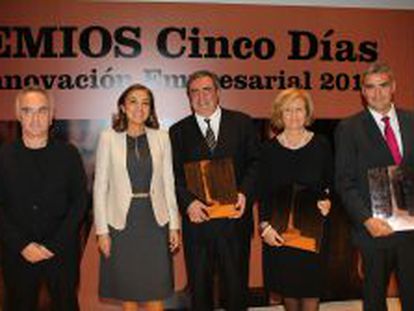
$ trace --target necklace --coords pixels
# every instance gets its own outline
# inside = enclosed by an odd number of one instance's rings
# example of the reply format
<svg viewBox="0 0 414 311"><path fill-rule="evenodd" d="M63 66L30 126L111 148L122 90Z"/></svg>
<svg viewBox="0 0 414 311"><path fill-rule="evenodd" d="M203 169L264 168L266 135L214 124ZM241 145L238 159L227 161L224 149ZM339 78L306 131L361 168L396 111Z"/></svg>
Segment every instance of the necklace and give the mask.
<svg viewBox="0 0 414 311"><path fill-rule="evenodd" d="M137 160L139 160L140 156L140 153L138 147L138 137L134 137L134 152Z"/></svg>
<svg viewBox="0 0 414 311"><path fill-rule="evenodd" d="M128 142L128 147L133 153L136 159L139 160L141 156L141 155L139 139L142 135L136 136L130 136L128 133L127 144Z"/></svg>
<svg viewBox="0 0 414 311"><path fill-rule="evenodd" d="M299 136L298 134L299 139L294 138L296 139L289 138L286 132L282 132L278 137L280 143L285 147L291 149L298 149L302 147L308 143L313 134L307 131L308 130L303 130Z"/></svg>
<svg viewBox="0 0 414 311"><path fill-rule="evenodd" d="M145 129L143 126L139 126L135 127L130 126L127 131L128 135L133 139L134 145L134 153L138 161L140 158L140 152L138 146L138 138L144 134L145 133Z"/></svg>

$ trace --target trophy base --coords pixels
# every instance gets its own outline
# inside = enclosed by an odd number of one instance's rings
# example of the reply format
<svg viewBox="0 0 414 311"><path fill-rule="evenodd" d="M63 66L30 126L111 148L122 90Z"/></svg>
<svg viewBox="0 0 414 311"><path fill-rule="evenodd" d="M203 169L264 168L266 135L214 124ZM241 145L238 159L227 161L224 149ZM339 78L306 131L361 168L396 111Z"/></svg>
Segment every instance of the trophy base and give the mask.
<svg viewBox="0 0 414 311"><path fill-rule="evenodd" d="M284 240L285 241L283 245L286 246L312 252L317 252L319 251L316 246L316 240L312 238L310 238L300 235L301 234L299 230L295 229L291 229L281 234Z"/></svg>
<svg viewBox="0 0 414 311"><path fill-rule="evenodd" d="M210 219L223 218L227 218L235 216L238 212L235 208L235 204L215 204L210 206L209 207L207 211L207 212Z"/></svg>

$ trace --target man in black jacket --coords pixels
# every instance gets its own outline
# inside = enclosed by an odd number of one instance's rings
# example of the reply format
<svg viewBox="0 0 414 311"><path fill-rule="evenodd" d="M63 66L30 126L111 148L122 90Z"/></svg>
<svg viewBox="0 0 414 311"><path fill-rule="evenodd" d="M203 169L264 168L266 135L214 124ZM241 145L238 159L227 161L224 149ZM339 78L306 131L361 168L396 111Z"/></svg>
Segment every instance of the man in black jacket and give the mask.
<svg viewBox="0 0 414 311"><path fill-rule="evenodd" d="M212 296L214 268L218 266L219 276L225 290L226 306L228 310L243 310L246 306L248 275L248 265L250 249L250 240L252 229L252 207L257 170L257 158L258 146L257 137L251 118L239 112L224 109L219 106L220 97L219 82L217 76L209 71L198 71L191 75L187 84L187 93L193 113L171 127L170 131L173 153L177 196L183 219L183 234L188 276L192 297L192 310L213 310ZM238 213L234 218L216 219L209 219L207 212L208 207L189 191L185 180L184 163L202 160L221 158L232 158L238 190Z"/></svg>
<svg viewBox="0 0 414 311"><path fill-rule="evenodd" d="M386 220L374 217L371 208L369 186L367 174L369 169L401 164L414 168L414 113L397 109L393 102L393 96L396 89L396 82L390 68L383 64L373 64L362 76L362 94L367 104L366 108L361 112L341 122L336 133L336 180L338 191L345 207L352 221L353 226L352 231L354 240L361 252L364 275L364 311L383 311L387 310L385 298L389 279L392 271L397 273L400 296L403 310L408 311L414 310L414 297L413 293L414 283L414 231L394 231Z"/></svg>
<svg viewBox="0 0 414 311"><path fill-rule="evenodd" d="M55 141L49 137L49 129L53 116L53 101L49 94L40 88L22 90L16 97L16 115L22 130L21 138L13 143L2 145L0 152L0 237L3 249L2 263L5 288L5 311L25 311L37 309L40 282L45 281L50 295L53 310L79 310L77 298L77 290L79 270L79 228L86 206L86 180L80 156L74 147Z"/></svg>

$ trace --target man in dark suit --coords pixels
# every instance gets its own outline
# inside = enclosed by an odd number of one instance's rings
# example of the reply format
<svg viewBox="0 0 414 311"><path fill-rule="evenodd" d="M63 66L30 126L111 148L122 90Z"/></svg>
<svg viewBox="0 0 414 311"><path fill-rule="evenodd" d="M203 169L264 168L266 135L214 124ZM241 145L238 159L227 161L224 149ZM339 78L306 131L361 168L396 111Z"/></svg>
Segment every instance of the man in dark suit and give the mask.
<svg viewBox="0 0 414 311"><path fill-rule="evenodd" d="M212 297L214 272L217 265L226 303L226 309L239 311L245 308L248 284L248 265L250 250L250 239L253 225L251 210L257 171L257 157L258 147L257 136L251 119L246 115L241 113L224 109L219 106L220 98L219 82L216 75L208 71L197 71L190 76L187 85L187 93L193 113L171 127L170 131L173 153L177 196L183 219L183 228L184 244L188 275L192 298L192 310L213 310L213 301ZM219 158L232 158L238 190L237 214L234 218L216 219L209 219L207 212L208 207L189 191L185 181L184 163L208 159L217 159Z"/></svg>
<svg viewBox="0 0 414 311"><path fill-rule="evenodd" d="M4 311L20 311L37 310L40 284L44 281L49 291L53 311L73 311L78 310L77 291L79 268L79 229L86 205L86 181L81 159L74 147L53 140L48 135L53 115L53 102L48 93L41 89L34 88L21 91L16 98L16 114L21 127L22 137L13 143L3 145L0 150L0 237L3 253L2 259L5 290L5 300Z"/></svg>
<svg viewBox="0 0 414 311"><path fill-rule="evenodd" d="M414 297L413 293L414 283L414 231L394 231L386 220L374 217L371 208L367 171L372 168L403 164L414 169L414 113L397 109L393 102L393 96L396 89L396 82L390 68L383 64L373 64L362 76L362 94L367 104L366 108L361 112L341 122L336 133L336 176L337 188L346 209L352 221L353 227L352 231L354 240L361 251L364 276L363 289L365 311L382 311L387 310L385 297L391 272L395 271L397 275L400 296L403 310L408 311L414 310Z"/></svg>

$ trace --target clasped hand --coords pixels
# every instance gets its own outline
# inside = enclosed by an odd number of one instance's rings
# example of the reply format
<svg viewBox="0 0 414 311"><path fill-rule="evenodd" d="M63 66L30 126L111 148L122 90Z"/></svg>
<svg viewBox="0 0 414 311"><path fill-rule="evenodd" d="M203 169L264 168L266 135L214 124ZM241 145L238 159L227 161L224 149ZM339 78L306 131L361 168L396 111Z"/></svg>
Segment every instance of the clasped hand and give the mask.
<svg viewBox="0 0 414 311"><path fill-rule="evenodd" d="M368 231L371 235L371 236L375 238L378 237L383 237L391 235L394 231L386 221L378 218L370 217L364 223L365 226Z"/></svg>
<svg viewBox="0 0 414 311"><path fill-rule="evenodd" d="M317 206L323 216L326 217L329 213L331 209L331 201L328 199L323 199L325 200L320 200L317 202Z"/></svg>
<svg viewBox="0 0 414 311"><path fill-rule="evenodd" d="M51 259L54 255L54 253L52 252L43 245L39 244L35 242L31 242L21 251L21 255L23 256L25 260L31 263L37 263L41 261Z"/></svg>
<svg viewBox="0 0 414 311"><path fill-rule="evenodd" d="M266 231L262 237L264 242L269 245L272 246L280 247L284 244L284 240L282 236L275 229L269 225L270 226ZM331 207L331 202L328 198L324 200L320 200L317 202L317 206L323 216L325 217L329 214Z"/></svg>
<svg viewBox="0 0 414 311"><path fill-rule="evenodd" d="M187 214L191 222L196 223L201 223L210 220L208 213L209 206L205 204L198 200L194 200L187 209ZM235 204L236 211L235 215L229 218L241 218L244 213L246 206L246 196L242 193L238 193L238 199L236 205Z"/></svg>

